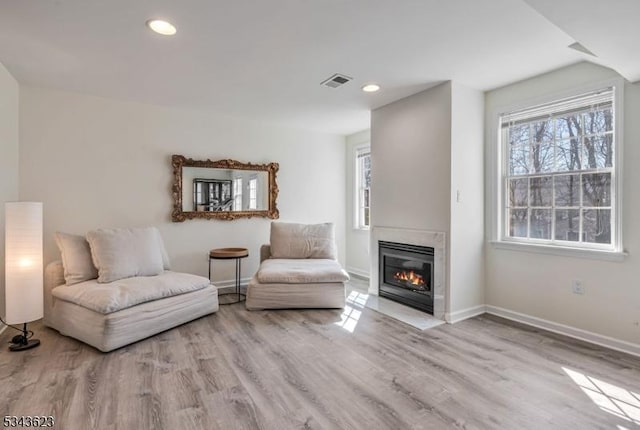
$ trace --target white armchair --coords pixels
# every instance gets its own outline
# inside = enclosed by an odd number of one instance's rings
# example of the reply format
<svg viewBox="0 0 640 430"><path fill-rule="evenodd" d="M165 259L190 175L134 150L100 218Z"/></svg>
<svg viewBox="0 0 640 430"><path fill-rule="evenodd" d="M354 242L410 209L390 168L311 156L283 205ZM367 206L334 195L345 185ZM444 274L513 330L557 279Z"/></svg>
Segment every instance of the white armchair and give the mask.
<svg viewBox="0 0 640 430"><path fill-rule="evenodd" d="M271 223L271 244L261 246L261 263L258 271L248 285L247 293L246 308L250 310L296 308L343 308L345 304L345 284L350 278L337 261L334 227L332 223L312 225L275 222Z"/></svg>

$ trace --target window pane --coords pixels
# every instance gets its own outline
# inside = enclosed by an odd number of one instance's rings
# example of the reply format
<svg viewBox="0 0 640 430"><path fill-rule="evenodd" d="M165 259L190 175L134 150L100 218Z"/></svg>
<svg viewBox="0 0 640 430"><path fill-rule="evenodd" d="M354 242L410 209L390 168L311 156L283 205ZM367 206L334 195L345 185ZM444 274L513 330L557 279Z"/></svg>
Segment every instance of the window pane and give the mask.
<svg viewBox="0 0 640 430"><path fill-rule="evenodd" d="M363 158L363 173L362 171L363 179L363 184L365 188L370 188L371 182L371 157L372 156L368 155Z"/></svg>
<svg viewBox="0 0 640 430"><path fill-rule="evenodd" d="M607 244L611 243L611 209L587 209L583 211L583 229L586 242Z"/></svg>
<svg viewBox="0 0 640 430"><path fill-rule="evenodd" d="M531 201L530 206L538 207L543 206L552 206L553 191L552 188L552 177L538 177L536 178L530 178L530 185L531 189L530 196Z"/></svg>
<svg viewBox="0 0 640 430"><path fill-rule="evenodd" d="M585 130L584 135L602 133L610 131L613 131L613 116L611 108L594 111L583 114L583 118Z"/></svg>
<svg viewBox="0 0 640 430"><path fill-rule="evenodd" d="M551 239L552 217L552 211L549 209L531 209L531 224L530 237L538 239Z"/></svg>
<svg viewBox="0 0 640 430"><path fill-rule="evenodd" d="M555 121L555 133L556 139L561 140L569 139L570 138L580 136L582 129L580 121L581 116L578 114L574 115L569 115L562 117L557 118Z"/></svg>
<svg viewBox="0 0 640 430"><path fill-rule="evenodd" d="M600 168L612 167L613 161L613 134L608 134L606 135L598 135L585 138L584 143L584 160L585 168Z"/></svg>
<svg viewBox="0 0 640 430"><path fill-rule="evenodd" d="M580 206L580 180L579 175L560 175L554 177L555 191L555 205L558 207L573 207Z"/></svg>
<svg viewBox="0 0 640 430"><path fill-rule="evenodd" d="M579 229L580 225L579 218L579 209L564 209L555 211L555 240L574 241L579 241Z"/></svg>
<svg viewBox="0 0 640 430"><path fill-rule="evenodd" d="M509 170L511 175L515 175L528 174L530 170L530 164L529 159L530 147L527 143L527 145L522 145L514 146L510 148L510 160L509 164L510 168Z"/></svg>
<svg viewBox="0 0 640 430"><path fill-rule="evenodd" d="M585 174L582 176L583 184L583 206L602 207L611 206L611 173L603 173L601 174Z"/></svg>
<svg viewBox="0 0 640 430"><path fill-rule="evenodd" d="M532 123L532 131L533 133L532 138L532 142L536 143L552 141L553 139L553 120L549 119L549 120L540 121Z"/></svg>
<svg viewBox="0 0 640 430"><path fill-rule="evenodd" d="M357 203L354 209L356 216L356 228L364 228L369 226L369 214L370 198L371 194L370 190L371 182L371 155L369 147L363 147L356 150L355 177L354 185L356 186L355 192L357 196Z"/></svg>
<svg viewBox="0 0 640 430"><path fill-rule="evenodd" d="M509 181L510 182L509 197L509 207L524 207L528 206L528 179L514 179Z"/></svg>
<svg viewBox="0 0 640 430"><path fill-rule="evenodd" d="M531 158L532 166L532 173L543 172L550 172L554 170L554 154L553 141L545 142L537 144L533 144L531 150L532 154Z"/></svg>
<svg viewBox="0 0 640 430"><path fill-rule="evenodd" d="M522 125L514 126L509 128L509 142L510 146L528 146L530 142L530 128L529 124L524 124Z"/></svg>
<svg viewBox="0 0 640 430"><path fill-rule="evenodd" d="M512 209L510 212L509 237L527 237L528 219L528 209Z"/></svg>
<svg viewBox="0 0 640 430"><path fill-rule="evenodd" d="M573 139L557 141L555 156L556 160L556 171L579 170L581 167L581 157L582 151L581 144L581 140L577 138Z"/></svg>

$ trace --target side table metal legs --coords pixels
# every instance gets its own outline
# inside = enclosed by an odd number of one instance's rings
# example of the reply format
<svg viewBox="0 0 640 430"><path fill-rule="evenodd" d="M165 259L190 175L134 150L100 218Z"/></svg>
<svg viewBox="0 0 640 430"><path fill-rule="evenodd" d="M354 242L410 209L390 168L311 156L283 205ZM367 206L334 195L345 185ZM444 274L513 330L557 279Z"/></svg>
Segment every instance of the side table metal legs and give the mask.
<svg viewBox="0 0 640 430"><path fill-rule="evenodd" d="M240 302L241 300L241 294L240 290L241 286L241 259L237 257L236 262L236 272L235 276L236 280L236 287L237 301Z"/></svg>
<svg viewBox="0 0 640 430"><path fill-rule="evenodd" d="M242 296L246 295L241 293L241 259L248 257L248 250L244 248L222 248L211 250L209 257L209 279L210 281L212 272L211 267L211 260L226 260L235 259L235 292L219 294L219 297L232 294L237 295L237 300L232 302L218 303L221 305L237 303L243 301Z"/></svg>

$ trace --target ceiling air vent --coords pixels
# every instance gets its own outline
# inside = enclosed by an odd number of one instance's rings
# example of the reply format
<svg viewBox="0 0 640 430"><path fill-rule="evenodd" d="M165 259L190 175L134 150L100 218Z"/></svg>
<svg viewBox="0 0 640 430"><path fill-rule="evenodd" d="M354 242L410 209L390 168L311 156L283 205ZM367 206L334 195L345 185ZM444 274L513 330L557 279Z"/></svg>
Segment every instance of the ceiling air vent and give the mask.
<svg viewBox="0 0 640 430"><path fill-rule="evenodd" d="M332 88L337 88L347 83L353 79L353 78L340 74L335 74L330 77L322 82L321 85L323 85Z"/></svg>

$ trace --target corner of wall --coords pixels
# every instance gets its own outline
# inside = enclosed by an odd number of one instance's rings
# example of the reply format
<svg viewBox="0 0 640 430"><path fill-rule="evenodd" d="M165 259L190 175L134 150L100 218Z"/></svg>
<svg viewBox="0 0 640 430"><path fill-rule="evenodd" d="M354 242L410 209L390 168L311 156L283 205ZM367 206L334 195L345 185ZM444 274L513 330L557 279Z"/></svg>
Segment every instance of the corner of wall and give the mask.
<svg viewBox="0 0 640 430"><path fill-rule="evenodd" d="M18 170L19 152L19 84L4 66L0 62L0 203L18 199L18 182L19 174ZM5 316L4 267L4 203L0 209L0 315Z"/></svg>
<svg viewBox="0 0 640 430"><path fill-rule="evenodd" d="M453 82L451 82L451 95L451 139L450 240L449 286L450 292L448 312L453 320L467 317L478 312L485 304L484 193L484 92Z"/></svg>

